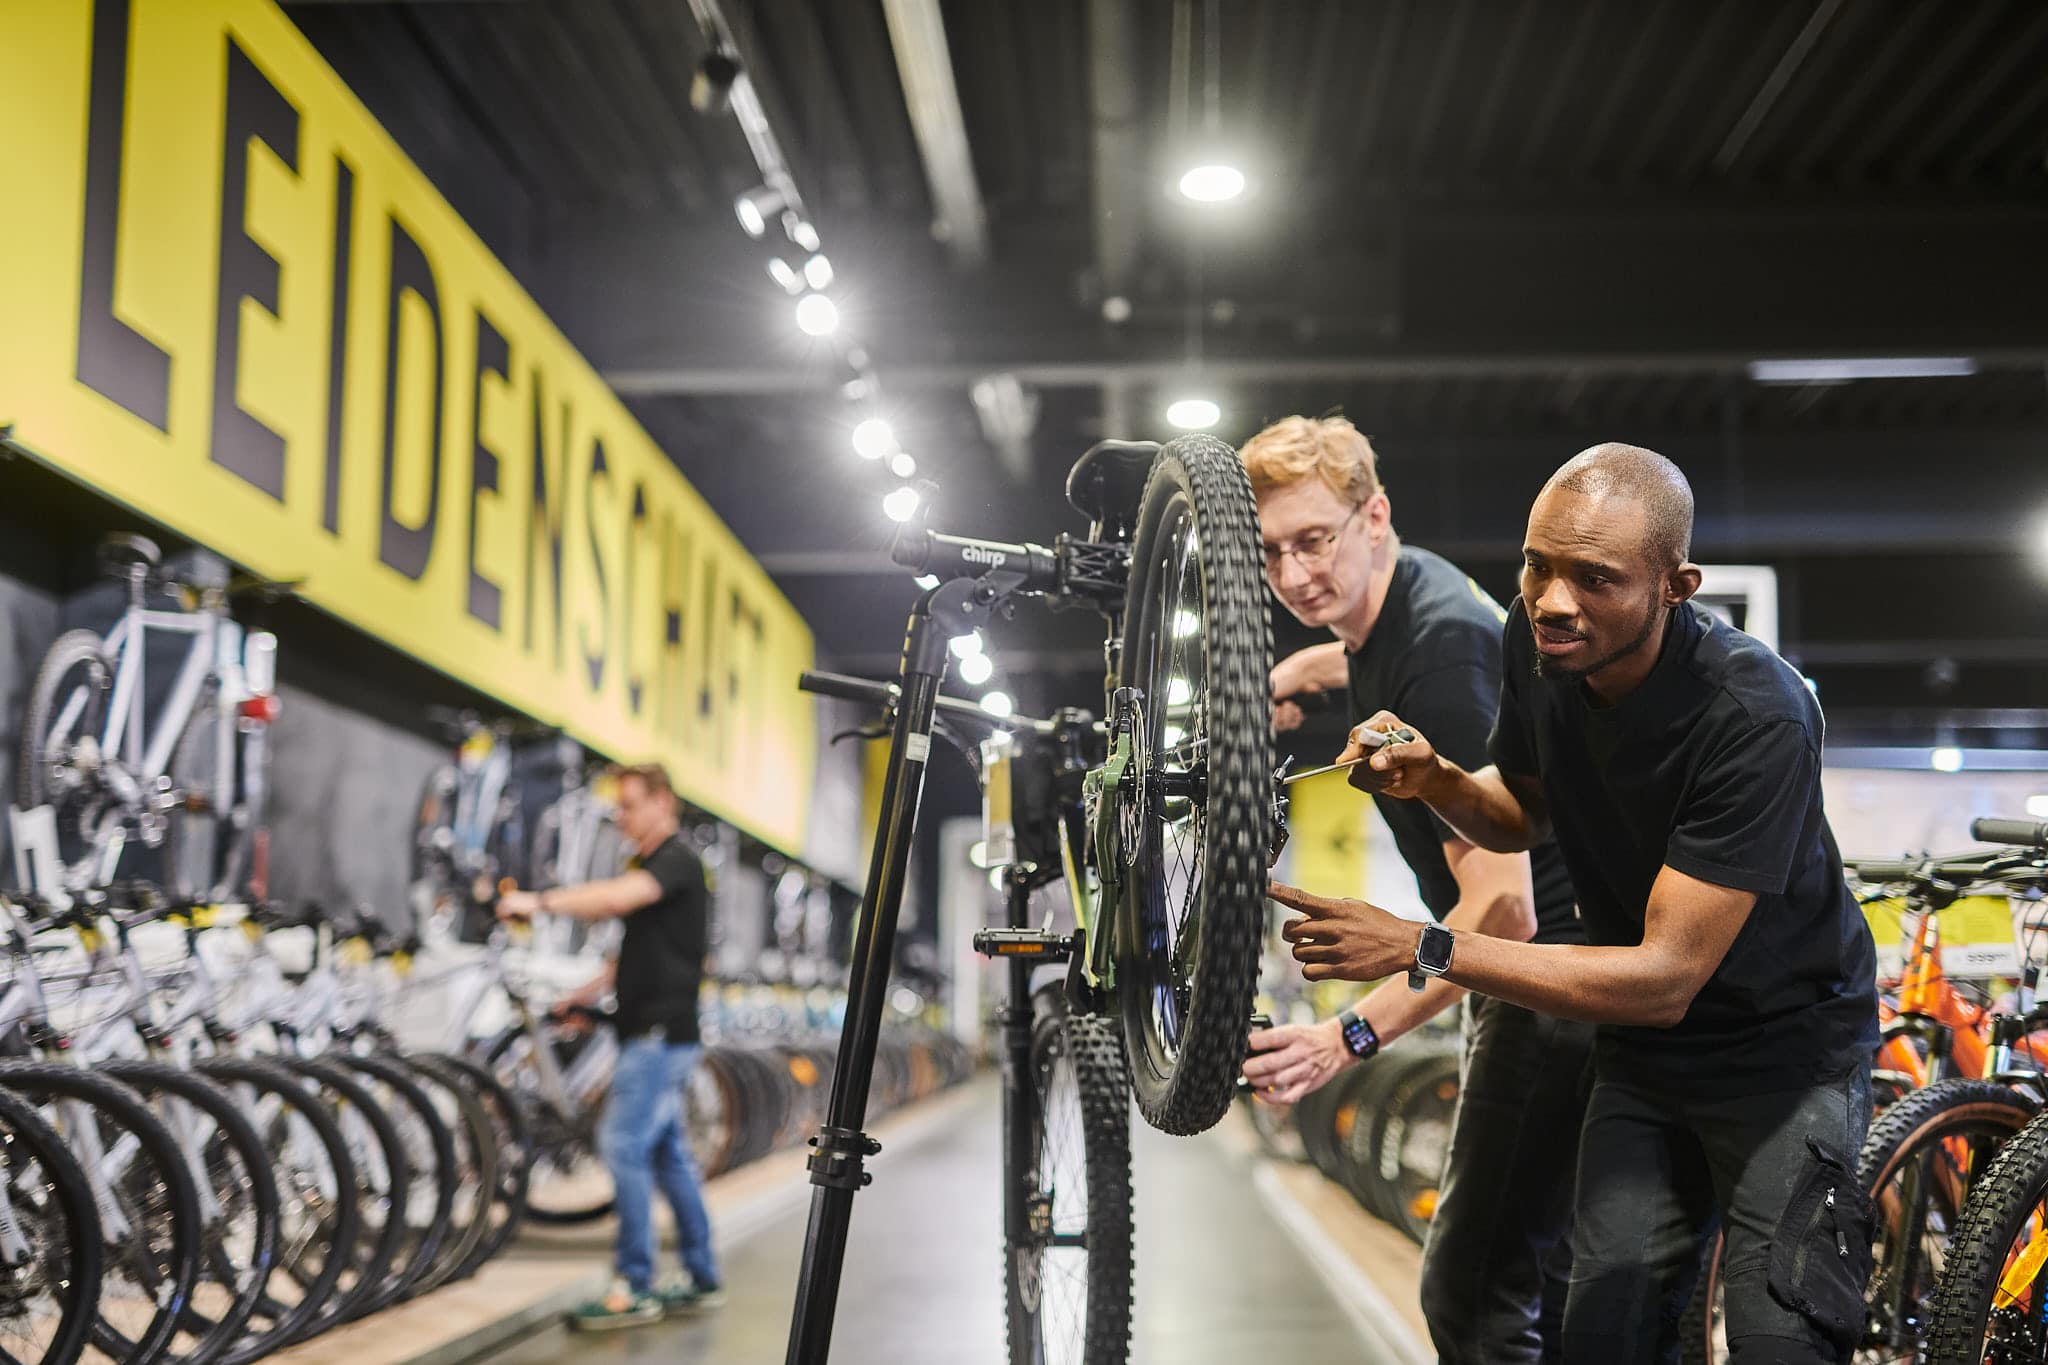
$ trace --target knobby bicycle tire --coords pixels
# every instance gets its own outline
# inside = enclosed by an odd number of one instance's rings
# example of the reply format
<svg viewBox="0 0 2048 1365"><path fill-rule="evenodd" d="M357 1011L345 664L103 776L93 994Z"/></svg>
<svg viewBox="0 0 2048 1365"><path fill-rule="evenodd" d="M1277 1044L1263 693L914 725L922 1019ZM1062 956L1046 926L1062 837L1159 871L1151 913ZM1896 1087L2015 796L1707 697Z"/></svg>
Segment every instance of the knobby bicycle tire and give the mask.
<svg viewBox="0 0 2048 1365"><path fill-rule="evenodd" d="M1079 1248L1047 1246L1036 1228L1021 1243L1005 1238L1006 1325L1010 1365L1047 1365L1048 1361L1078 1360L1083 1365L1123 1365L1128 1358L1132 1303L1133 1240L1129 1134L1129 1085L1121 1040L1110 1021L1096 1015L1068 1015L1058 986L1034 995L1031 1065L1029 1170L1004 1172L1006 1180L1045 1207L1044 1234L1085 1239ZM1077 1212L1059 1196L1079 1180L1086 1204ZM1048 1339L1064 1349L1048 1351Z"/></svg>
<svg viewBox="0 0 2048 1365"><path fill-rule="evenodd" d="M34 1061L0 1061L0 1084L43 1106L52 1100L76 1100L90 1107L106 1148L112 1131L135 1138L135 1160L107 1190L137 1234L121 1245L112 1243L116 1230L102 1225L103 1275L90 1336L94 1346L128 1365L154 1365L172 1344L198 1278L201 1242L198 1199L192 1176L171 1134L136 1093L119 1083L69 1065ZM135 1309L117 1321L108 1315L125 1300L109 1301L109 1289L124 1282L136 1292Z"/></svg>
<svg viewBox="0 0 2048 1365"><path fill-rule="evenodd" d="M149 1098L173 1098L203 1113L215 1127L200 1155L206 1170L193 1172L195 1180L207 1178L213 1200L229 1215L223 1220L202 1220L199 1279L180 1331L160 1360L194 1365L222 1360L239 1340L258 1306L277 1255L279 1232L279 1192L269 1156L258 1134L232 1098L210 1078L153 1061L109 1060L98 1069ZM165 1114L166 1124L176 1124L176 1116Z"/></svg>
<svg viewBox="0 0 2048 1365"><path fill-rule="evenodd" d="M0 1313L0 1352L24 1365L73 1365L85 1348L94 1320L102 1271L102 1242L98 1214L86 1175L62 1139L26 1099L0 1089L0 1160L15 1232L31 1245L31 1260L4 1271L7 1299L23 1307L48 1297L58 1312L47 1332L30 1325L18 1339L13 1324L31 1322L27 1311Z"/></svg>
<svg viewBox="0 0 2048 1365"><path fill-rule="evenodd" d="M1947 1268L1936 1295L1926 1359L1936 1365L1975 1365L1985 1359L1985 1338L1993 1319L1994 1299L2012 1247L2048 1194L2048 1115L2037 1116L2003 1145L1985 1173L1978 1178L1950 1244Z"/></svg>
<svg viewBox="0 0 2048 1365"><path fill-rule="evenodd" d="M1267 875L1273 747L1268 691L1272 646L1255 499L1234 450L1212 437L1191 434L1167 443L1153 464L1139 508L1125 607L1124 681L1140 691L1142 743L1133 798L1138 830L1116 923L1116 981L1134 1095L1147 1122L1168 1133L1192 1134L1210 1127L1228 1111L1243 1058L1257 974ZM1188 721L1177 743L1204 770L1200 793L1172 807L1157 780L1166 760L1170 711ZM1199 681L1177 668L1197 656L1203 673Z"/></svg>
<svg viewBox="0 0 2048 1365"><path fill-rule="evenodd" d="M2038 1112L2034 1103L2014 1090L1994 1082L1959 1078L1914 1091L1892 1105L1872 1124L1858 1157L1858 1181L1872 1198L1878 1247L1875 1267L1865 1291L1867 1329L1873 1350L1907 1350L1911 1359L1921 1358L1921 1342L1896 1340L1897 1336L1914 1332L1913 1323L1927 1323L1939 1267L1921 1264L1925 1233L1915 1231L1901 1247L1899 1219L1924 1220L1928 1210L1921 1191L1910 1189L1897 1198L1884 1197L1896 1177L1913 1178L1908 1162L1946 1158L1952 1143L1976 1138L2003 1144ZM1698 1288L1684 1319L1683 1361L1690 1365L1724 1361L1728 1356L1717 1335L1722 1285L1723 1240L1717 1235L1704 1254ZM1913 1298L1910 1303L1889 1296L1901 1281ZM1944 1225L1952 1229L1960 1225L1948 1221L1958 1210L1944 1209ZM1954 1230L1946 1247L1953 1258ZM1968 1173L1981 1180L1983 1170Z"/></svg>
<svg viewBox="0 0 2048 1365"><path fill-rule="evenodd" d="M97 739L112 686L112 668L102 639L95 631L72 630L57 638L45 655L32 682L22 730L16 774L18 805L28 811L51 802L50 755L45 748L46 733L57 715L57 688L72 669L89 664L94 672L89 683L95 693L88 701L80 729ZM57 812L61 857L67 862L90 851L91 830L84 827L80 811L68 806Z"/></svg>
<svg viewBox="0 0 2048 1365"><path fill-rule="evenodd" d="M224 1056L195 1061L194 1071L224 1085L255 1124L280 1184L281 1244L268 1283L240 1342L224 1356L220 1365L247 1365L297 1340L332 1299L361 1231L356 1180L343 1133L318 1097L308 1092L297 1075L267 1059ZM325 1160L325 1173L310 1163ZM317 1152L305 1146L308 1133Z"/></svg>

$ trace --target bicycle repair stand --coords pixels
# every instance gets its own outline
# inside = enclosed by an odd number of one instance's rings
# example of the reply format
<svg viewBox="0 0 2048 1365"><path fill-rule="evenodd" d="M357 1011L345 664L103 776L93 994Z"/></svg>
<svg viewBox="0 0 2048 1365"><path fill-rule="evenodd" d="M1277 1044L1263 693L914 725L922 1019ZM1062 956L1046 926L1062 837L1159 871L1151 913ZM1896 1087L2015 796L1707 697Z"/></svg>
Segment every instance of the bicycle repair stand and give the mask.
<svg viewBox="0 0 2048 1365"><path fill-rule="evenodd" d="M952 578L927 591L910 612L899 676L899 689L882 800L882 812L855 931L845 1020L837 1054L825 1124L811 1143L816 1149L808 1163L814 1189L785 1365L826 1365L855 1193L873 1179L863 1165L881 1146L862 1130L893 958L894 942L950 639L984 627L1005 604L1008 590L998 573L979 578Z"/></svg>

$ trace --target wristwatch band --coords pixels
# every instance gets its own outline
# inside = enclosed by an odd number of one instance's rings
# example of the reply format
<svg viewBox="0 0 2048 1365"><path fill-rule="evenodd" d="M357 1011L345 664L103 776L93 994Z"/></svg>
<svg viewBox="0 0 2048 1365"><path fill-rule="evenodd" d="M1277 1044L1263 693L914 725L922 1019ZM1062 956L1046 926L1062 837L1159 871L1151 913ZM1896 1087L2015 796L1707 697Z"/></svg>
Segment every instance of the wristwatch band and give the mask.
<svg viewBox="0 0 2048 1365"><path fill-rule="evenodd" d="M1361 1060L1375 1056L1380 1048L1380 1041L1370 1022L1360 1016L1354 1010L1346 1008L1337 1016L1343 1041L1348 1051Z"/></svg>

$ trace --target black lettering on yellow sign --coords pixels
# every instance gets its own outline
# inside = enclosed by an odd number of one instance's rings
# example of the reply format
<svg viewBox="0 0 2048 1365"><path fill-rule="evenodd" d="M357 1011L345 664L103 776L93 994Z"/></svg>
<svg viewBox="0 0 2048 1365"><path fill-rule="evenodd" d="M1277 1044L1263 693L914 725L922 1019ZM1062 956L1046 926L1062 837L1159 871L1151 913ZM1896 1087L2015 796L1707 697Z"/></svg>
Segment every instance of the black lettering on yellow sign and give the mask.
<svg viewBox="0 0 2048 1365"><path fill-rule="evenodd" d="M124 322L113 310L121 208L121 182L126 118L131 18L129 0L99 0L93 15L78 342L75 369L77 379L163 433L169 431L170 354Z"/></svg>
<svg viewBox="0 0 2048 1365"><path fill-rule="evenodd" d="M686 798L793 851L801 846L814 747L810 704L786 685L812 658L805 624L640 426L269 0L0 0L0 48L29 81L0 80L0 166L21 167L0 262L0 418L47 464L259 574L298 581L307 600L418 659L618 757L667 760Z"/></svg>
<svg viewBox="0 0 2048 1365"><path fill-rule="evenodd" d="M572 405L565 395L560 402L559 436L550 442L544 404L544 375L538 366L532 373L533 420L532 425L532 475L526 548L524 648L530 653L535 647L535 612L542 599L538 581L543 543L546 547L553 641L549 658L554 669L562 668L564 640L564 589L563 556L567 461L570 445Z"/></svg>
<svg viewBox="0 0 2048 1365"><path fill-rule="evenodd" d="M596 437L592 443L592 454L587 469L584 501L587 541L596 588L599 637L595 650L591 645L587 620L579 634L590 687L593 692L601 689L610 648L611 616L609 580L599 531L604 519L600 506L601 495L608 501L610 480L603 440Z"/></svg>
<svg viewBox="0 0 2048 1365"><path fill-rule="evenodd" d="M393 569L417 581L426 571L435 535L440 499L445 351L438 287L430 263L416 240L395 215L390 218L390 258L382 465L380 558ZM419 365L421 357L403 355L403 305L408 295L421 301L431 322L427 343L432 351L430 414L426 425L427 499L423 518L417 526L405 524L395 513L397 453L400 433L400 378L403 365Z"/></svg>
<svg viewBox="0 0 2048 1365"><path fill-rule="evenodd" d="M501 587L477 570L477 551L480 493L498 491L500 463L497 455L486 446L483 435L484 391L487 377L503 382L510 367L509 342L480 310L476 313L476 361L473 382L472 428L474 440L469 516L466 607L470 615L495 629L500 627Z"/></svg>
<svg viewBox="0 0 2048 1365"><path fill-rule="evenodd" d="M240 374L241 302L246 296L275 317L279 310L280 264L246 232L245 215L251 143L260 141L297 174L300 118L298 109L277 89L231 35L226 38L227 78L211 448L212 459L281 502L284 495L285 439L237 403L237 382Z"/></svg>
<svg viewBox="0 0 2048 1365"><path fill-rule="evenodd" d="M344 391L354 198L355 171L344 157L335 155L336 197L334 220L335 241L329 325L329 362L327 390L327 421L321 526L330 533L338 533L343 461L343 434Z"/></svg>
<svg viewBox="0 0 2048 1365"><path fill-rule="evenodd" d="M623 596L623 618L626 623L623 639L629 707L636 717L642 712L644 679L636 666L631 645L637 620L635 612L637 579L648 510L645 482L636 482L633 491L628 529Z"/></svg>

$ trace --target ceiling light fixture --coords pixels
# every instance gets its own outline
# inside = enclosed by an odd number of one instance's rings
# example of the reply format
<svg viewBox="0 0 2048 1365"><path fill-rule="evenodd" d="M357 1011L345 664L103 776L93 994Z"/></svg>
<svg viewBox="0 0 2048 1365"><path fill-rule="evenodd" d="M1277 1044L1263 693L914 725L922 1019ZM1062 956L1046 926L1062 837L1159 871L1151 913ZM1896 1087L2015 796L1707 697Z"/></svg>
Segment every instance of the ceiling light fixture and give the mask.
<svg viewBox="0 0 2048 1365"><path fill-rule="evenodd" d="M805 251L815 253L820 249L821 240L815 228L809 221L794 213L784 215L784 229L790 240Z"/></svg>
<svg viewBox="0 0 2048 1365"><path fill-rule="evenodd" d="M948 643L949 651L959 660L982 654L984 646L977 632L970 632L962 635L951 637Z"/></svg>
<svg viewBox="0 0 2048 1365"><path fill-rule="evenodd" d="M784 193L763 184L744 193L735 200L734 209L739 222L749 236L758 239L764 236L770 219L782 211L787 201Z"/></svg>
<svg viewBox="0 0 2048 1365"><path fill-rule="evenodd" d="M1220 409L1215 402L1204 398L1183 398L1170 404L1166 412L1167 420L1174 426L1189 430L1198 430L1213 427L1220 419Z"/></svg>
<svg viewBox="0 0 2048 1365"><path fill-rule="evenodd" d="M890 458L890 472L898 478L908 479L916 473L916 464L913 458L906 452L899 451Z"/></svg>
<svg viewBox="0 0 2048 1365"><path fill-rule="evenodd" d="M1747 367L1750 378L1759 383L1839 383L1865 379L1963 377L1976 374L1978 366L1974 359L1966 357L1908 357L1904 358L1843 358L1760 360L1750 362Z"/></svg>
<svg viewBox="0 0 2048 1365"><path fill-rule="evenodd" d="M1930 752L1930 767L1936 771L1947 773L1956 773L1964 767L1964 754L1958 747L1937 747Z"/></svg>
<svg viewBox="0 0 2048 1365"><path fill-rule="evenodd" d="M916 490L908 486L900 486L884 496L882 502L884 512L890 519L900 522L907 521L916 513L920 499Z"/></svg>
<svg viewBox="0 0 2048 1365"><path fill-rule="evenodd" d="M803 276L813 289L822 291L830 287L834 278L834 272L828 258L822 254L814 254L806 262L803 268Z"/></svg>
<svg viewBox="0 0 2048 1365"><path fill-rule="evenodd" d="M983 654L976 654L960 660L958 667L961 679L967 684L977 686L987 682L993 674L993 661Z"/></svg>
<svg viewBox="0 0 2048 1365"><path fill-rule="evenodd" d="M767 264L767 270L772 279L789 294L794 295L801 293L805 287L803 277L786 261L779 257L771 257Z"/></svg>
<svg viewBox="0 0 2048 1365"><path fill-rule="evenodd" d="M897 442L893 430L887 421L878 417L871 417L863 420L854 427L852 434L853 448L862 458L878 459L897 451Z"/></svg>
<svg viewBox="0 0 2048 1365"><path fill-rule="evenodd" d="M1007 718L1014 714L1014 702L1007 692L996 690L984 694L980 700L981 708L987 713L998 718Z"/></svg>
<svg viewBox="0 0 2048 1365"><path fill-rule="evenodd" d="M1199 203L1221 203L1236 199L1242 195L1246 187L1246 178L1241 170L1226 164L1212 163L1193 166L1183 173L1178 182L1180 193L1188 200Z"/></svg>
<svg viewBox="0 0 2048 1365"><path fill-rule="evenodd" d="M798 326L806 334L815 337L827 336L837 329L839 321L838 310L830 298L818 293L807 293L798 302L796 312Z"/></svg>
<svg viewBox="0 0 2048 1365"><path fill-rule="evenodd" d="M689 91L689 101L694 111L704 115L720 115L729 108L732 89L742 69L737 57L722 49L713 49L705 54L696 68Z"/></svg>

